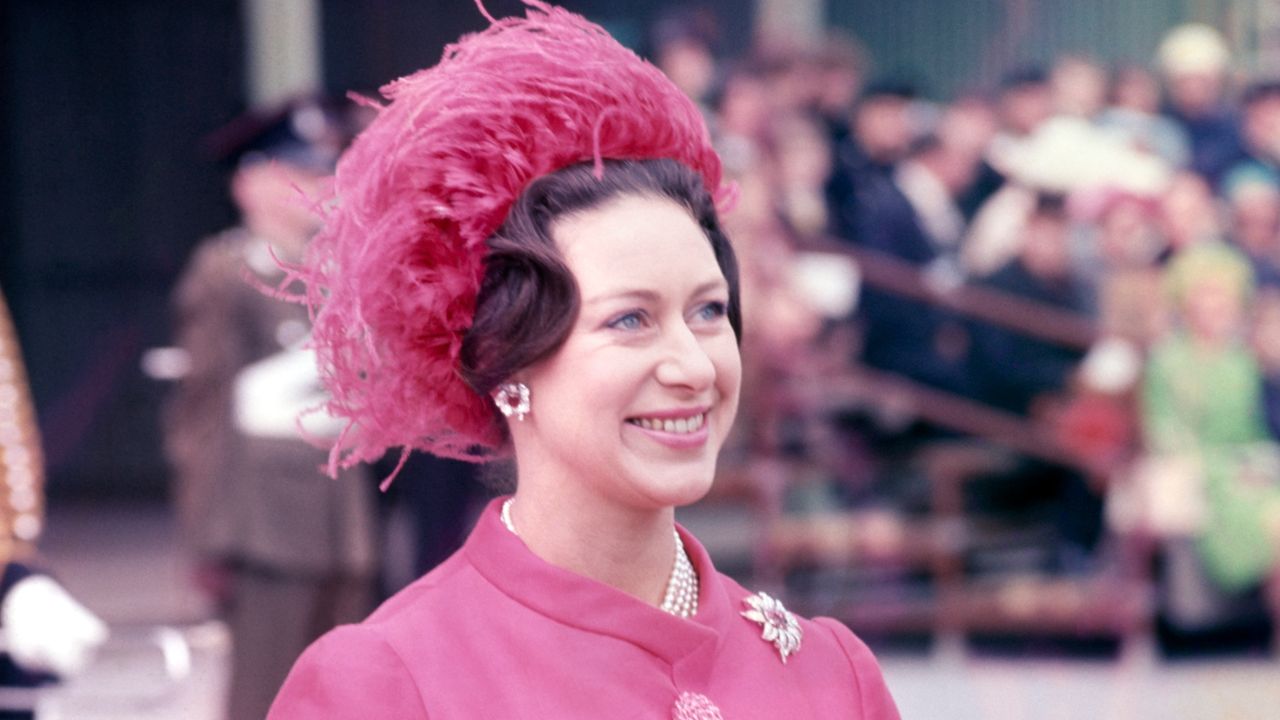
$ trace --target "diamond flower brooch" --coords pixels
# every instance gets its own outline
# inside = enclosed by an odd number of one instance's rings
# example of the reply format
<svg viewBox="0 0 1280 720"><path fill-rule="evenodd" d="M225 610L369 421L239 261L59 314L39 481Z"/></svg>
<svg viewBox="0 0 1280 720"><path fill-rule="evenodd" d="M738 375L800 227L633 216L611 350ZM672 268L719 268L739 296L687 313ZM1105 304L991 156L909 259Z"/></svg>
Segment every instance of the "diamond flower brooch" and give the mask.
<svg viewBox="0 0 1280 720"><path fill-rule="evenodd" d="M744 617L762 625L762 639L773 644L777 650L783 663L787 661L788 656L796 653L801 648L802 630L794 614L784 608L783 603L763 592L758 593L743 600L749 609L740 613Z"/></svg>

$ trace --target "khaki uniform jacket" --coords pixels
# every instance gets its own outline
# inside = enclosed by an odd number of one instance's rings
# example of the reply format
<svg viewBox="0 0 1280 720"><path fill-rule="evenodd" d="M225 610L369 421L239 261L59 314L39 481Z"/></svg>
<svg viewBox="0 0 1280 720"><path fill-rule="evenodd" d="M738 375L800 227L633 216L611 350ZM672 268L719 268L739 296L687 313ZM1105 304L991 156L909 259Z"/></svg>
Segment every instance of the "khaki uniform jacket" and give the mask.
<svg viewBox="0 0 1280 720"><path fill-rule="evenodd" d="M370 574L373 567L373 488L361 472L349 472L334 481L321 471L328 453L299 438L255 437L238 430L233 422L233 390L237 374L248 365L297 344L308 332L306 308L268 296L252 284L254 277L268 287L278 281L264 243L236 228L202 242L177 288L175 302L179 344L190 356L190 370L178 384L167 410L167 449L176 474L175 494L185 539L199 555L294 573Z"/></svg>

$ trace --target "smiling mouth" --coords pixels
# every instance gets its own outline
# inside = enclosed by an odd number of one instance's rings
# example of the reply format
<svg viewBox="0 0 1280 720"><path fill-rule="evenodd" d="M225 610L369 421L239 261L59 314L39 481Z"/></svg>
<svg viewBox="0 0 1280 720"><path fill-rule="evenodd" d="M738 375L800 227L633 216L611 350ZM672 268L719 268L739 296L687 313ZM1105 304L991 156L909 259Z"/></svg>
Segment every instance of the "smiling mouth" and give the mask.
<svg viewBox="0 0 1280 720"><path fill-rule="evenodd" d="M691 434L700 430L704 425L706 418L706 413L699 413L686 418L668 418L664 419L652 418L629 418L625 421L647 430L676 434Z"/></svg>

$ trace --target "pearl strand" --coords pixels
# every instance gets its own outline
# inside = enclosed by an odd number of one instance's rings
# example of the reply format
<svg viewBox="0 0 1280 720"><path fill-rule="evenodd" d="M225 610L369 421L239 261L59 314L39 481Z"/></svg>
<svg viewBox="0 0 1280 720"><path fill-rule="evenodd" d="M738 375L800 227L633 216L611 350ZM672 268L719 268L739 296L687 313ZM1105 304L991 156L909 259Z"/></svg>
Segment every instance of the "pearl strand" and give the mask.
<svg viewBox="0 0 1280 720"><path fill-rule="evenodd" d="M673 535L675 542L675 562L660 609L669 614L686 619L694 616L697 612L699 588L697 575L689 558L679 534L673 528ZM500 516L504 526L514 534L518 535L510 514L513 499L509 498L502 504Z"/></svg>
<svg viewBox="0 0 1280 720"><path fill-rule="evenodd" d="M663 611L681 618L690 618L696 614L698 605L698 579L679 534L673 530L676 552L675 562L664 599L660 607Z"/></svg>

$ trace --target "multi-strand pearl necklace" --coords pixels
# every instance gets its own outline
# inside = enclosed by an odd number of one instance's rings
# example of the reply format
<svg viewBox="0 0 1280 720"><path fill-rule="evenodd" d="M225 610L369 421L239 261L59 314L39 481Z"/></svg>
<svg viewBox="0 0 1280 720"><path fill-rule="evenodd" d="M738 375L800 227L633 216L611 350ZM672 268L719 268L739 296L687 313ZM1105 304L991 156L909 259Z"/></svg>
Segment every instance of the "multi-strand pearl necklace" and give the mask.
<svg viewBox="0 0 1280 720"><path fill-rule="evenodd" d="M675 542L675 562L660 609L670 614L683 618L690 618L696 614L698 605L698 578L678 533L673 530Z"/></svg>
<svg viewBox="0 0 1280 720"><path fill-rule="evenodd" d="M675 544L675 562L660 609L665 612L683 618L693 617L696 613L698 605L698 578L678 533L673 529ZM514 534L518 534L511 518L510 509L513 501L510 497L503 504L501 510L501 521Z"/></svg>

